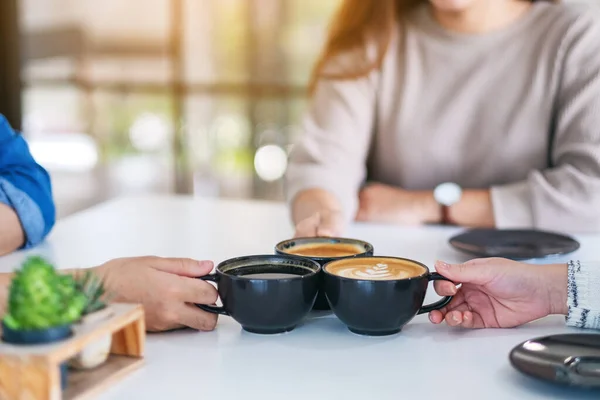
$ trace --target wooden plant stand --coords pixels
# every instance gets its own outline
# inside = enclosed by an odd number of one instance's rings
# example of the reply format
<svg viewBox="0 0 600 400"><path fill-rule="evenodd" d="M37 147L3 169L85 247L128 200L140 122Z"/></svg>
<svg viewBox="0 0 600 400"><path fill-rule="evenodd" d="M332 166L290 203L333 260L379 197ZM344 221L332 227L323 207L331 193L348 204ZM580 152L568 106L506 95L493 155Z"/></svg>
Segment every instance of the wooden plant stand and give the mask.
<svg viewBox="0 0 600 400"><path fill-rule="evenodd" d="M140 305L128 304L110 304L114 311L112 315L103 320L84 326L69 339L46 345L14 345L0 342L0 400L39 400L82 399L91 397L105 390L108 386L142 365L145 340L144 310ZM68 388L61 392L59 365L77 354L87 345L108 334L112 334L111 354L105 363L95 369L87 370L69 370Z"/></svg>

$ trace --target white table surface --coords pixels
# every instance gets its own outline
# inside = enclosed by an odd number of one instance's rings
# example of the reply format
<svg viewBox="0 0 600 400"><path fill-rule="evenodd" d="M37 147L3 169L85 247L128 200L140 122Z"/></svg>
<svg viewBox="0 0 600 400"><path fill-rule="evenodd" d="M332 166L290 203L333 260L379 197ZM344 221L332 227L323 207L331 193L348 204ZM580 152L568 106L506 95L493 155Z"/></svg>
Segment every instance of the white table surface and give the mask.
<svg viewBox="0 0 600 400"><path fill-rule="evenodd" d="M362 337L351 333L332 315L318 314L290 333L273 336L263 336L246 333L229 317L221 317L215 332L199 333L191 330L149 335L147 340L146 365L101 395L100 399L304 399L519 399L599 399L600 393L558 387L526 378L513 370L508 361L508 352L520 342L543 335L577 331L566 327L562 317L550 317L512 330L463 330L431 325L425 316L416 317L399 335L379 338ZM182 197L141 197L120 199L93 208L60 221L46 243L36 249L0 258L0 271L11 271L29 254L43 254L62 268L96 265L115 257L143 255L178 256L219 261L241 255L272 253L274 245L293 234L287 212L283 204L240 201L223 201ZM401 256L415 259L430 265L437 259L454 262L468 259L447 245L447 239L458 231L453 228L408 228L368 225L352 226L346 236L359 238L373 243L377 255ZM578 236L582 249L570 257L585 260L600 260L599 236ZM427 301L435 300L435 294L430 289Z"/></svg>

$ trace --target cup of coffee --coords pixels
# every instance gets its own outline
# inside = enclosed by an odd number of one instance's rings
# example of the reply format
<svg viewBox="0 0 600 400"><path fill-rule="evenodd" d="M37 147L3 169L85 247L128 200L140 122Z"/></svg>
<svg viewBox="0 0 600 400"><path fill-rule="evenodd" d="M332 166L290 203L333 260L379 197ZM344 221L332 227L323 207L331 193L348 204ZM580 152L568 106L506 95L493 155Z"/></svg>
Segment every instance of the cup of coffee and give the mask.
<svg viewBox="0 0 600 400"><path fill-rule="evenodd" d="M322 266L332 261L345 258L350 258L368 256L373 256L373 246L369 243L360 240L344 238L313 237L311 238L300 238L283 241L276 245L275 250L276 254L286 255L290 255L309 258L318 263ZM322 273L320 275L320 288L314 308L316 310L329 310L329 306L325 295L324 286L324 277Z"/></svg>
<svg viewBox="0 0 600 400"><path fill-rule="evenodd" d="M319 276L321 269L320 265L312 260L282 255L260 255L236 258L225 261L217 265L215 273L198 279L217 283L219 295L223 304L222 307L197 304L203 311L230 316L240 324L244 330L254 333L265 334L275 334L293 330L310 312L314 304L318 291Z"/></svg>
<svg viewBox="0 0 600 400"><path fill-rule="evenodd" d="M323 269L326 296L333 312L352 332L363 335L380 336L398 333L414 316L442 308L450 302L453 297L446 297L435 303L423 306L429 281L442 280L449 280L436 273L431 273L426 266L414 260L392 257L362 257L360 258L336 260L325 265Z"/></svg>

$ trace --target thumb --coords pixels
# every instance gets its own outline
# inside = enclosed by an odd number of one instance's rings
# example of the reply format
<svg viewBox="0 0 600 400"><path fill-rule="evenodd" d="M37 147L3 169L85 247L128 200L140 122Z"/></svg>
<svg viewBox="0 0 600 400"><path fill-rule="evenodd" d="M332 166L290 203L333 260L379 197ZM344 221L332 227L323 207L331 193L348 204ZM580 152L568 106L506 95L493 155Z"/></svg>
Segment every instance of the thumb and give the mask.
<svg viewBox="0 0 600 400"><path fill-rule="evenodd" d="M198 277L206 275L212 271L214 264L212 261L200 261L188 258L159 258L151 265L156 269L166 272L181 276L190 277Z"/></svg>
<svg viewBox="0 0 600 400"><path fill-rule="evenodd" d="M331 237L338 236L337 230L333 227L325 225L320 225L317 229L317 237Z"/></svg>
<svg viewBox="0 0 600 400"><path fill-rule="evenodd" d="M317 228L317 236L326 237L338 236L341 234L343 222L342 218L338 212L333 212L322 216L322 217Z"/></svg>
<svg viewBox="0 0 600 400"><path fill-rule="evenodd" d="M317 228L319 224L320 218L320 213L316 213L302 220L296 225L295 232L295 237L312 237L317 236Z"/></svg>
<svg viewBox="0 0 600 400"><path fill-rule="evenodd" d="M465 283L484 284L489 281L489 269L484 267L468 263L460 264L449 264L442 261L437 261L435 265L436 271L441 275L458 284L461 283Z"/></svg>

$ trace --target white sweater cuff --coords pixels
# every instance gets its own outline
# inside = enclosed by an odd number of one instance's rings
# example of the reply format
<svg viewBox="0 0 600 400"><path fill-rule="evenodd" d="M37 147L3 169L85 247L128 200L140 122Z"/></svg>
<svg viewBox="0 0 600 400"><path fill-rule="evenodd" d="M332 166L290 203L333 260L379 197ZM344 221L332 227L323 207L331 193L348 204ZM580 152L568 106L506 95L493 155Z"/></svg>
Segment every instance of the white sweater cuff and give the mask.
<svg viewBox="0 0 600 400"><path fill-rule="evenodd" d="M529 186L527 182L520 182L518 183L492 187L491 194L496 227L501 229L514 228L530 228L534 226L534 222L533 213L530 201Z"/></svg>
<svg viewBox="0 0 600 400"><path fill-rule="evenodd" d="M575 327L593 329L600 329L600 263L584 263L577 261L571 261L568 265L568 308L567 325Z"/></svg>

